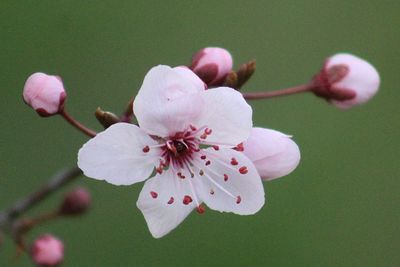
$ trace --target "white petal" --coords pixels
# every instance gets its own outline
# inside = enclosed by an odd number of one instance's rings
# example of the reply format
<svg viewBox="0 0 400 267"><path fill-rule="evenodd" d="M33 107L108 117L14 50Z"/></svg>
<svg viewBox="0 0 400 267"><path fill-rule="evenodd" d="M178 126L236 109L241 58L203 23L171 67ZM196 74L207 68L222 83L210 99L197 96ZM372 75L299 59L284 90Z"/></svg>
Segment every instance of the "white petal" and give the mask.
<svg viewBox="0 0 400 267"><path fill-rule="evenodd" d="M83 145L78 154L78 165L85 175L92 178L100 180L105 180L111 184L120 185L128 185L142 181L149 177L158 161L160 150L159 148L152 148L146 153L142 150L147 146L157 145L157 143L139 128L135 125L124 123L117 123L100 133Z"/></svg>
<svg viewBox="0 0 400 267"><path fill-rule="evenodd" d="M203 103L202 99L198 97L198 93L204 91L204 86L194 80L198 79L193 72L192 76L186 72L183 76L181 70L176 70L169 67L160 65L151 69L146 76L142 85L134 102L134 112L141 128L151 134L163 137L166 137L180 131L184 131L196 117L200 114L203 107Z"/></svg>
<svg viewBox="0 0 400 267"><path fill-rule="evenodd" d="M188 67L184 66L177 66L172 69L184 78L184 79L191 80L194 85L197 91L200 88L206 89L206 84L191 70Z"/></svg>
<svg viewBox="0 0 400 267"><path fill-rule="evenodd" d="M193 193L190 187L189 178L184 179L178 178L170 169L162 174L152 178L146 181L137 201L137 206L142 212L147 223L149 229L154 238L158 238L162 237L178 226L190 213L196 206L195 201L185 204L184 203L185 196L189 196L193 198Z"/></svg>
<svg viewBox="0 0 400 267"><path fill-rule="evenodd" d="M256 169L252 163L243 153L230 149L220 149L216 151L212 149L201 150L207 158L203 160L197 160L195 164L196 168L195 186L200 198L206 205L212 209L224 212L231 212L242 215L247 215L256 213L264 205L265 199L264 190L261 179ZM201 172L199 169L203 170L204 175L198 174ZM238 163L231 164L232 159ZM239 170L244 170L245 167L247 171L240 172Z"/></svg>
<svg viewBox="0 0 400 267"><path fill-rule="evenodd" d="M194 126L199 127L205 126L213 131L208 135L205 141L209 142L233 147L240 143L248 138L252 127L252 109L243 98L242 94L231 88L225 87L221 87L213 89L207 90L201 93L204 103L203 112L197 121L193 122Z"/></svg>

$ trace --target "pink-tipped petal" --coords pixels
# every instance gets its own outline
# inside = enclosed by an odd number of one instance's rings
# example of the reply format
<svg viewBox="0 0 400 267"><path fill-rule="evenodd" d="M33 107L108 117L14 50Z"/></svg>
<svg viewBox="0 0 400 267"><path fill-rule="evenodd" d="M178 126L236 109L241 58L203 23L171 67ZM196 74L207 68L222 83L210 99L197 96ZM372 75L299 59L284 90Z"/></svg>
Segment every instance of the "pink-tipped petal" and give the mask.
<svg viewBox="0 0 400 267"><path fill-rule="evenodd" d="M158 163L160 153L159 148L151 146L159 144L138 127L134 125L126 123L118 123L111 126L104 131L100 133L90 140L79 150L78 157L78 165L85 175L94 179L103 180L115 185L128 185L145 180L149 177L155 167Z"/></svg>
<svg viewBox="0 0 400 267"><path fill-rule="evenodd" d="M27 80L24 86L23 93L23 97L25 102L35 110L39 113L38 114L45 117L57 114L63 107L66 95L61 79L57 76L48 75L44 73L33 73Z"/></svg>
<svg viewBox="0 0 400 267"><path fill-rule="evenodd" d="M274 130L262 128L253 128L250 137L243 144L243 152L254 164L261 177L265 180L272 180L289 174L298 166L300 159L300 151L296 143L288 136L280 132Z"/></svg>

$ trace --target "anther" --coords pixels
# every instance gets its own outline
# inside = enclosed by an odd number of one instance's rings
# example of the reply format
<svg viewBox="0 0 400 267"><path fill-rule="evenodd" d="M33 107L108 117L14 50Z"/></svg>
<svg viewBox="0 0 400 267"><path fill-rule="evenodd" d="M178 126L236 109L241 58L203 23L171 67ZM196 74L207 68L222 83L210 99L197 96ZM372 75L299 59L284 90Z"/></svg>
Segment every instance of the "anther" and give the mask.
<svg viewBox="0 0 400 267"><path fill-rule="evenodd" d="M228 181L228 175L226 174L224 174L224 180L225 182Z"/></svg>
<svg viewBox="0 0 400 267"><path fill-rule="evenodd" d="M197 212L200 214L203 214L205 211L205 209L203 205L199 205L197 208Z"/></svg>
<svg viewBox="0 0 400 267"><path fill-rule="evenodd" d="M246 166L243 166L239 168L239 172L242 174L247 174L248 172L248 170Z"/></svg>
<svg viewBox="0 0 400 267"><path fill-rule="evenodd" d="M207 161L206 161L205 165L207 166L211 164L211 161L209 160Z"/></svg>
<svg viewBox="0 0 400 267"><path fill-rule="evenodd" d="M237 151L242 152L244 151L244 148L243 143L238 144L234 149Z"/></svg>
<svg viewBox="0 0 400 267"><path fill-rule="evenodd" d="M215 193L213 189L211 189L210 192L211 195L215 195L213 194Z"/></svg>
<svg viewBox="0 0 400 267"><path fill-rule="evenodd" d="M238 165L238 161L234 158L232 158L230 163L232 164L230 165L235 165L233 166Z"/></svg>
<svg viewBox="0 0 400 267"><path fill-rule="evenodd" d="M149 145L148 147L147 145L141 150L145 153L146 153L150 151Z"/></svg>
<svg viewBox="0 0 400 267"><path fill-rule="evenodd" d="M203 176L204 175L204 171L202 170L200 170L199 173L200 176Z"/></svg>
<svg viewBox="0 0 400 267"><path fill-rule="evenodd" d="M189 195L185 195L183 199L183 204L187 205L191 203L193 200L192 199Z"/></svg>
<svg viewBox="0 0 400 267"><path fill-rule="evenodd" d="M158 195L156 192L152 191L150 193L151 197L155 199L156 197L157 199Z"/></svg>
<svg viewBox="0 0 400 267"><path fill-rule="evenodd" d="M168 200L167 204L172 204L174 202L174 198L172 197L170 197L169 202Z"/></svg>
<svg viewBox="0 0 400 267"><path fill-rule="evenodd" d="M200 158L203 160L207 159L206 158L205 154L204 156L203 154Z"/></svg>
<svg viewBox="0 0 400 267"><path fill-rule="evenodd" d="M219 150L219 146L218 145L214 145L212 146L214 150L218 151Z"/></svg>
<svg viewBox="0 0 400 267"><path fill-rule="evenodd" d="M212 133L212 129L208 128L207 127L204 131L204 132L206 135L210 135Z"/></svg>
<svg viewBox="0 0 400 267"><path fill-rule="evenodd" d="M241 202L241 197L239 196L237 196L236 201L237 204L240 204Z"/></svg>

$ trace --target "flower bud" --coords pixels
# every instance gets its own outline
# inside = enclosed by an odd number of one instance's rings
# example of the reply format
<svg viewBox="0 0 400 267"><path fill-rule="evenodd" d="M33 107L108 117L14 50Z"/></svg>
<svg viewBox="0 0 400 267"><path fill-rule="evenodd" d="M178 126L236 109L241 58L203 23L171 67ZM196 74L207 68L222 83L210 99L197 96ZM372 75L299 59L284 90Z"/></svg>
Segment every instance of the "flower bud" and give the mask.
<svg viewBox="0 0 400 267"><path fill-rule="evenodd" d="M233 62L232 57L228 51L222 48L214 47L210 47L202 49L193 56L191 66L190 68L209 86L218 86L223 84L224 80L227 75L232 69Z"/></svg>
<svg viewBox="0 0 400 267"><path fill-rule="evenodd" d="M91 197L89 192L85 189L81 187L78 187L71 191L66 194L62 203L60 207L60 213L64 215L78 215L83 213L87 211L91 204Z"/></svg>
<svg viewBox="0 0 400 267"><path fill-rule="evenodd" d="M63 242L56 238L50 234L44 234L34 241L31 251L31 256L34 263L39 266L47 266L45 267L54 266L58 266L63 261L64 255L64 247Z"/></svg>
<svg viewBox="0 0 400 267"><path fill-rule="evenodd" d="M250 136L243 144L243 153L252 161L263 180L272 180L289 174L298 166L300 159L300 152L296 143L288 136L280 132L274 130L262 128L252 128Z"/></svg>
<svg viewBox="0 0 400 267"><path fill-rule="evenodd" d="M378 89L380 84L380 78L378 72L370 63L360 58L350 54L341 53L328 58L319 74L314 79L315 87L313 90L316 95L324 98L334 105L342 109L346 109L366 102L374 96Z"/></svg>
<svg viewBox="0 0 400 267"><path fill-rule="evenodd" d="M64 102L66 98L66 93L63 86L61 79L57 76L48 75L43 73L33 73L27 80L24 87L23 92L23 98L26 104L30 106L37 111L38 115L45 117L57 114L63 109Z"/></svg>

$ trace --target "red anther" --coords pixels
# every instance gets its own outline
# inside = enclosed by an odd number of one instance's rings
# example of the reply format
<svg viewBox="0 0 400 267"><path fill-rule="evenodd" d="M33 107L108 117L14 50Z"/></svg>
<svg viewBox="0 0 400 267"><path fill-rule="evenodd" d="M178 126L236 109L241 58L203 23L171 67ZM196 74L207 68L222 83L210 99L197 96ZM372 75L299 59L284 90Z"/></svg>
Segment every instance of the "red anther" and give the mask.
<svg viewBox="0 0 400 267"><path fill-rule="evenodd" d="M212 129L208 128L207 127L204 131L204 132L206 135L210 135L212 133Z"/></svg>
<svg viewBox="0 0 400 267"><path fill-rule="evenodd" d="M238 161L234 158L232 158L230 163L232 164L230 165L235 165L233 166L238 165Z"/></svg>
<svg viewBox="0 0 400 267"><path fill-rule="evenodd" d="M247 174L248 172L248 170L246 166L243 166L239 168L239 172L242 174Z"/></svg>
<svg viewBox="0 0 400 267"><path fill-rule="evenodd" d="M152 191L150 193L151 197L155 199L156 197L157 199L158 195L156 192Z"/></svg>
<svg viewBox="0 0 400 267"><path fill-rule="evenodd" d="M206 158L205 154L204 156L203 154L200 158L203 160L207 159Z"/></svg>
<svg viewBox="0 0 400 267"><path fill-rule="evenodd" d="M234 149L237 151L242 152L244 151L244 148L243 143L238 144Z"/></svg>
<svg viewBox="0 0 400 267"><path fill-rule="evenodd" d="M239 196L237 196L236 201L237 204L240 204L241 202L241 197Z"/></svg>
<svg viewBox="0 0 400 267"><path fill-rule="evenodd" d="M205 209L203 205L199 205L197 208L197 212L200 214L203 214L205 211Z"/></svg>
<svg viewBox="0 0 400 267"><path fill-rule="evenodd" d="M214 190L211 189L210 192L211 195L214 195L215 191L214 193Z"/></svg>
<svg viewBox="0 0 400 267"><path fill-rule="evenodd" d="M187 137L191 135L191 132L186 132L184 136L185 137Z"/></svg>
<svg viewBox="0 0 400 267"><path fill-rule="evenodd" d="M169 202L168 200L167 204L172 204L174 202L174 198L172 197L170 197Z"/></svg>
<svg viewBox="0 0 400 267"><path fill-rule="evenodd" d="M196 131L197 129L195 126L191 125L190 124L190 128L192 131Z"/></svg>
<svg viewBox="0 0 400 267"><path fill-rule="evenodd" d="M146 153L150 151L150 150L149 146L145 146L142 150L145 154Z"/></svg>
<svg viewBox="0 0 400 267"><path fill-rule="evenodd" d="M193 200L192 199L189 195L185 195L183 199L183 204L187 205L191 203Z"/></svg>
<svg viewBox="0 0 400 267"><path fill-rule="evenodd" d="M181 172L178 172L177 175L179 178L184 179L186 178L184 174L183 176Z"/></svg>
<svg viewBox="0 0 400 267"><path fill-rule="evenodd" d="M214 145L212 146L214 150L218 151L219 150L219 146L218 145Z"/></svg>
<svg viewBox="0 0 400 267"><path fill-rule="evenodd" d="M224 174L224 180L225 182L228 181L228 175L226 174Z"/></svg>
<svg viewBox="0 0 400 267"><path fill-rule="evenodd" d="M207 134L203 133L200 137L202 139L206 139L207 138Z"/></svg>
<svg viewBox="0 0 400 267"><path fill-rule="evenodd" d="M211 164L211 161L209 160L207 161L206 161L205 165L207 166Z"/></svg>

